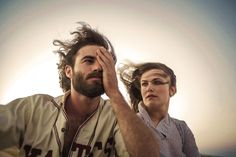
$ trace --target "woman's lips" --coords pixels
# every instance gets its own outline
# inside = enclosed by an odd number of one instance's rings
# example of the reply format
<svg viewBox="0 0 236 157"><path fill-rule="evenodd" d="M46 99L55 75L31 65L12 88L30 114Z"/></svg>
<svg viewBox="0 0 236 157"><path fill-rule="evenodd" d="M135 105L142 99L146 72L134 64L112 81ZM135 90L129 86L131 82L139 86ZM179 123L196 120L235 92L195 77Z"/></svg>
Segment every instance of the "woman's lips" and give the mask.
<svg viewBox="0 0 236 157"><path fill-rule="evenodd" d="M151 94L149 95L148 96L147 94L146 99L152 98L156 98L158 96Z"/></svg>

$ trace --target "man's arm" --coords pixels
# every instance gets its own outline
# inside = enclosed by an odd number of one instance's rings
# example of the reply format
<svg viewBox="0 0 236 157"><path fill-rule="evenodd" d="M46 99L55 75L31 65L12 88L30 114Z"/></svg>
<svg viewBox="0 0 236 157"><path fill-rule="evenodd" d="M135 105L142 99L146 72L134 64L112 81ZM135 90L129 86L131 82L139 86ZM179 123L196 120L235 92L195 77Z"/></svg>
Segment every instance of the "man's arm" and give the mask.
<svg viewBox="0 0 236 157"><path fill-rule="evenodd" d="M23 135L22 134L25 130L26 122L28 118L27 117L29 116L27 116L31 109L32 108L28 108L28 102L26 98L20 98L22 99L17 99L5 105L0 105L0 151L4 151L2 150L8 151L8 148L15 147L19 148L20 146L20 139L23 139Z"/></svg>
<svg viewBox="0 0 236 157"><path fill-rule="evenodd" d="M1 149L0 150L0 157L15 157L19 156L19 149L16 147L9 147L11 148Z"/></svg>
<svg viewBox="0 0 236 157"><path fill-rule="evenodd" d="M107 52L104 48L100 48L97 52L97 58L103 69L103 80L105 91L107 95L110 99L113 109L117 118L119 127L129 154L134 157L147 157L145 156L154 157L159 157L159 146L158 141L154 134L143 122L131 109L128 105L118 88L118 83L116 74L115 69L115 64L110 53Z"/></svg>

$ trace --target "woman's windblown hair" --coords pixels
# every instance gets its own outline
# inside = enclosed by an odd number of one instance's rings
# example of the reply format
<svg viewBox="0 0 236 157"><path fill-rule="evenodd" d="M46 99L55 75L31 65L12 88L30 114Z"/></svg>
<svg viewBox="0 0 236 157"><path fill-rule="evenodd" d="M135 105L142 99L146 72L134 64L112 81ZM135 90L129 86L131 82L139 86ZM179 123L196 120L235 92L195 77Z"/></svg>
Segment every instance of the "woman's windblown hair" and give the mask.
<svg viewBox="0 0 236 157"><path fill-rule="evenodd" d="M135 63L128 62L128 63L120 65L120 67L118 67L118 73L120 77L120 79L123 83L128 93L130 101L132 107L135 112L138 112L138 105L141 100L142 102L142 99L140 81L142 74L146 72L147 71L154 69L159 69L164 71L170 78L170 85L172 86L176 86L176 77L172 69L171 69L164 64L157 62L150 62L138 64L133 64Z"/></svg>

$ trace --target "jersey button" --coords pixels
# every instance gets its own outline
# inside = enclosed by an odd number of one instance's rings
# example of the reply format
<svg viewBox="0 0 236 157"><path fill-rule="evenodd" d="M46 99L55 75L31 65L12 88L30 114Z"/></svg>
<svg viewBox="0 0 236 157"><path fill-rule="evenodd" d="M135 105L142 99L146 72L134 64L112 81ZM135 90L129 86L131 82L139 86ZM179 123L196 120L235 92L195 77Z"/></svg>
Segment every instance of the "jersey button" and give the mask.
<svg viewBox="0 0 236 157"><path fill-rule="evenodd" d="M63 128L60 130L64 133L66 130L67 129Z"/></svg>

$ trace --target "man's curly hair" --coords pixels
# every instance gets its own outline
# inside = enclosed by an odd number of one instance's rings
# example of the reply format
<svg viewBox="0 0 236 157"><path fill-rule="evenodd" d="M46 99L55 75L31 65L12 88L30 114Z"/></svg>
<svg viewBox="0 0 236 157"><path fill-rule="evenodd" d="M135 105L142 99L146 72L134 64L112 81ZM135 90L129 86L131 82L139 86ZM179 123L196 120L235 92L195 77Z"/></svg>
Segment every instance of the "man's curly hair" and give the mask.
<svg viewBox="0 0 236 157"><path fill-rule="evenodd" d="M59 56L59 63L57 64L59 73L59 79L60 87L62 88L63 92L65 92L71 89L71 83L70 79L66 76L65 71L66 64L67 65L71 65L69 66L74 67L75 61L75 56L78 51L83 47L87 45L96 45L105 47L112 55L116 63L116 57L113 46L112 45L108 38L103 35L96 30L92 29L91 26L83 22L78 22L80 26L75 29L77 30L69 34L73 35L73 39L64 41L58 40L54 40L53 43L54 46L59 46L59 50L55 51Z"/></svg>

